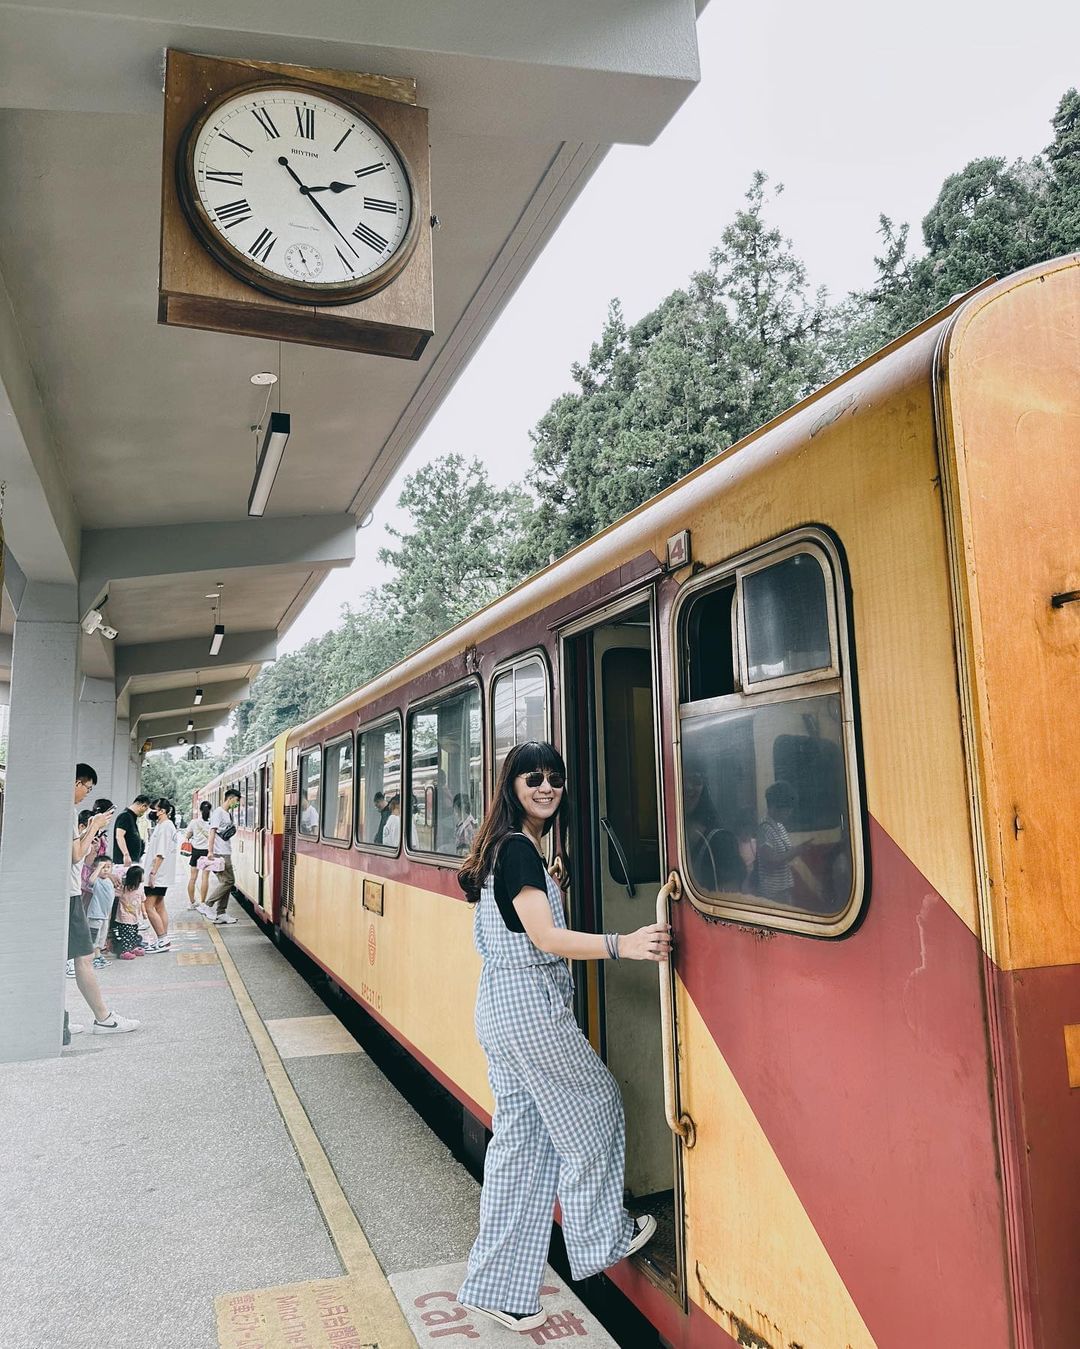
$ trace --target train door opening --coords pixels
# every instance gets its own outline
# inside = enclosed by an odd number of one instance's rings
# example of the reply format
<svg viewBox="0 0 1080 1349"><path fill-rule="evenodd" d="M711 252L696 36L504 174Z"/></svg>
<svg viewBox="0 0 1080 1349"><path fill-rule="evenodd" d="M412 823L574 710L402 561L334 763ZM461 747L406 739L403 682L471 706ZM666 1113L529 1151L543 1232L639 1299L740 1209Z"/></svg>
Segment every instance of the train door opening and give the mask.
<svg viewBox="0 0 1080 1349"><path fill-rule="evenodd" d="M270 808L270 767L267 762L258 766L256 782L256 804L254 866L255 866L257 894L254 898L261 908L266 909L268 881L270 870L268 866L268 840L272 838Z"/></svg>
<svg viewBox="0 0 1080 1349"><path fill-rule="evenodd" d="M566 748L576 832L571 841L571 925L586 931L631 931L655 920L655 900L666 873L661 824L654 623L651 604L646 600L564 639L563 656ZM649 961L592 962L576 972L579 1021L620 1085L625 1103L627 1132L626 1201L631 1213L651 1212L658 1218L658 1233L638 1257L656 1282L680 1302L684 1296L680 1160L664 1112L664 1073L657 966Z"/></svg>

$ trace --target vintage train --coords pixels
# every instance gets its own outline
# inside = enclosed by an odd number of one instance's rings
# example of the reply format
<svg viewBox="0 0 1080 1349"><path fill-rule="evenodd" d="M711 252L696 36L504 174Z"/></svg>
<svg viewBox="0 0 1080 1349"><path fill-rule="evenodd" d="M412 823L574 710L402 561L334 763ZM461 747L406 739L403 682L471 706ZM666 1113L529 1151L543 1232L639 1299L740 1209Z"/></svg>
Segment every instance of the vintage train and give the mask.
<svg viewBox="0 0 1080 1349"><path fill-rule="evenodd" d="M610 1275L670 1344L690 1349L738 1343L764 1349L1062 1349L1080 1334L1080 905L1072 849L1080 798L1080 255L982 286L326 712L233 766L200 795L241 784L236 882L267 924L310 956L449 1090L473 1120L489 1124L491 1101L471 1019L479 963L455 872L507 748L522 738L555 738L569 763L574 827L557 845L571 868L569 919L578 929L631 929L670 907L676 944L670 968L635 964L588 966L577 981L579 1020L623 1086L628 1115L627 1193L662 1217L659 1239ZM799 853L789 867L766 871L757 855L763 830L781 825Z"/></svg>

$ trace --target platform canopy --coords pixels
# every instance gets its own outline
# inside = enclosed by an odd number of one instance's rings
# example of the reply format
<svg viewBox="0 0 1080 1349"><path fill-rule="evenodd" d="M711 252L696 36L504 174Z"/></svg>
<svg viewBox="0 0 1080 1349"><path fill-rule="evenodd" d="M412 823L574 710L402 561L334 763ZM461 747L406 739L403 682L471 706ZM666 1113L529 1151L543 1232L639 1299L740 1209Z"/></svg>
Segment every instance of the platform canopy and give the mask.
<svg viewBox="0 0 1080 1349"><path fill-rule="evenodd" d="M371 508L610 145L649 142L662 130L699 78L693 0L412 0L407 5L348 0L302 6L280 0L224 5L214 0L70 0L0 6L0 433L0 476L7 484L4 526L14 580L0 612L0 681L8 670L18 590L26 583L74 586L80 620L96 607L117 638L82 637L80 673L116 683L117 715L142 739L142 720L190 710L196 685L220 684L230 692L203 701L220 723L328 571L353 559L356 525ZM161 326L156 321L162 154L162 56L167 49L412 78L430 117L435 287L435 334L418 363L374 357ZM266 400L251 374L279 370L294 432L265 519L246 518L254 454L252 432ZM210 658L211 600L222 581L226 637L219 657Z"/></svg>

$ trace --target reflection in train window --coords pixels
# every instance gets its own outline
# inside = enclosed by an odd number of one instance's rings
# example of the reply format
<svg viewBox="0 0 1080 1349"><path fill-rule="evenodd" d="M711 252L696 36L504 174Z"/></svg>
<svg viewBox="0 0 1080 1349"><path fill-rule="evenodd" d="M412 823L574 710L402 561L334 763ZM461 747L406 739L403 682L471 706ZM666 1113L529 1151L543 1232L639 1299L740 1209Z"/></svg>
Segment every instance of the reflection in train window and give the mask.
<svg viewBox="0 0 1080 1349"><path fill-rule="evenodd" d="M324 762L322 804L322 832L324 839L347 844L351 842L353 804L353 749L351 734L326 745L324 752Z"/></svg>
<svg viewBox="0 0 1080 1349"><path fill-rule="evenodd" d="M409 791L408 845L412 851L458 857L466 855L483 813L480 697L477 686L471 683L442 699L408 715Z"/></svg>
<svg viewBox="0 0 1080 1349"><path fill-rule="evenodd" d="M747 682L754 683L782 679L807 672L829 669L833 664L831 651L829 613L824 572L816 554L801 550L782 560L749 572L741 576Z"/></svg>
<svg viewBox="0 0 1080 1349"><path fill-rule="evenodd" d="M763 917L798 919L803 924L837 925L851 905L859 833L850 728L835 647L830 568L825 552L809 544L773 563L757 561L692 596L679 616L680 648L683 658L680 686L681 832L683 863L695 896L725 910L755 910ZM706 671L713 658L747 672L747 688L722 691ZM734 662L730 658L719 627L734 634ZM726 622L732 601L737 607L735 623Z"/></svg>
<svg viewBox="0 0 1080 1349"><path fill-rule="evenodd" d="M527 741L546 741L549 737L547 677L545 663L538 657L531 657L497 674L492 682L493 754L493 782L497 779L505 758L514 745Z"/></svg>
<svg viewBox="0 0 1080 1349"><path fill-rule="evenodd" d="M400 840L400 821L402 813L401 782L401 727L399 718L395 717L358 734L358 785L356 834L358 843L378 847L385 846L396 850Z"/></svg>
<svg viewBox="0 0 1080 1349"><path fill-rule="evenodd" d="M317 747L301 756L299 778L299 796L297 816L297 827L300 834L312 838L317 838L319 833L319 810L321 775L321 749Z"/></svg>

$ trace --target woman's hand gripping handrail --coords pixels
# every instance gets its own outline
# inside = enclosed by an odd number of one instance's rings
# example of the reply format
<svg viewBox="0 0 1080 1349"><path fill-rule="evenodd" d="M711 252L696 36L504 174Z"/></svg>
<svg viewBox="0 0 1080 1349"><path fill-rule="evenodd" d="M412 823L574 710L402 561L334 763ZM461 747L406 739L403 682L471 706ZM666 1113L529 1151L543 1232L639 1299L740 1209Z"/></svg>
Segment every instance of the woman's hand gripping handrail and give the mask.
<svg viewBox="0 0 1080 1349"><path fill-rule="evenodd" d="M672 993L672 976L669 959L658 963L660 997L662 1047L664 1075L664 1102L666 1119L670 1130L680 1138L688 1150L696 1143L696 1126L688 1113L676 1114L676 1071ZM672 871L656 898L656 923L670 924L670 903L672 899L678 900L682 894L681 882L677 872Z"/></svg>

